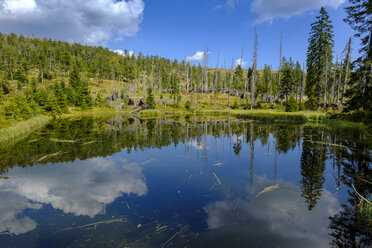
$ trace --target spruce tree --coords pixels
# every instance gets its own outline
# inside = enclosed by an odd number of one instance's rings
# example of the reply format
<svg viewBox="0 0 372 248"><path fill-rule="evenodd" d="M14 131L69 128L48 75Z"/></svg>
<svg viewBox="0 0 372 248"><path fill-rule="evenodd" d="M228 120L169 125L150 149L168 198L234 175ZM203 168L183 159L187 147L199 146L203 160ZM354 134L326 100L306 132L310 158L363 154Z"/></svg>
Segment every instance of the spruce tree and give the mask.
<svg viewBox="0 0 372 248"><path fill-rule="evenodd" d="M88 83L87 80L83 80L80 82L80 86L78 89L76 99L76 106L81 107L81 109L85 109L90 108L93 106L93 100L88 87Z"/></svg>
<svg viewBox="0 0 372 248"><path fill-rule="evenodd" d="M323 86L326 79L327 71L327 65L331 64L334 43L333 38L333 27L330 20L327 12L324 7L321 7L320 14L316 18L317 20L311 24L311 28L310 37L308 40L309 43L307 53L307 74L305 92L308 98L307 105L308 109L315 109L320 103L320 101L322 94L325 94L325 90Z"/></svg>
<svg viewBox="0 0 372 248"><path fill-rule="evenodd" d="M154 96L152 92L152 88L150 87L148 87L147 92L147 96L146 101L148 110L149 109L154 109L156 106L155 100Z"/></svg>
<svg viewBox="0 0 372 248"><path fill-rule="evenodd" d="M61 87L61 84L55 83L53 87L53 91L56 99L56 101L61 113L65 113L68 111L67 102L67 98Z"/></svg>
<svg viewBox="0 0 372 248"><path fill-rule="evenodd" d="M345 8L348 15L344 20L347 23L356 31L355 37L360 38L362 47L359 52L361 56L354 62L356 71L351 75L350 85L349 89L346 93L346 95L349 99L346 104L347 106L346 110L353 110L361 108L365 110L372 110L372 18L371 20L372 12L372 0L349 0L350 6Z"/></svg>

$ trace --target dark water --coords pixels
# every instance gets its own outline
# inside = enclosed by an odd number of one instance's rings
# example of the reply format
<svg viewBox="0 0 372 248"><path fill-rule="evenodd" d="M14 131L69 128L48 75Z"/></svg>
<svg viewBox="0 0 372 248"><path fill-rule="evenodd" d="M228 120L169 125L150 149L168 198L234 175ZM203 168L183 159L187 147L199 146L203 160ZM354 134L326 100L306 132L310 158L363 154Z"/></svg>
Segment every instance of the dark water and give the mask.
<svg viewBox="0 0 372 248"><path fill-rule="evenodd" d="M17 144L0 149L0 247L368 247L371 243L371 210L359 211L366 208L353 188L366 199L371 199L372 186L371 135L355 130L336 130L314 125L285 125L244 122L236 120L150 120L128 119L118 116L108 119L85 118L78 120L68 120L56 121Z"/></svg>

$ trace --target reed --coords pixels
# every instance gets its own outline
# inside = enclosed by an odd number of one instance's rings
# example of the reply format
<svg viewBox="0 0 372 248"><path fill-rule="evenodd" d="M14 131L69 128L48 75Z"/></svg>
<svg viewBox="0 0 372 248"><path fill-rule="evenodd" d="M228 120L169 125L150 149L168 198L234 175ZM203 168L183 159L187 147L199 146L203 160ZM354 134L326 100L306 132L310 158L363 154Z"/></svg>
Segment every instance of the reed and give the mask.
<svg viewBox="0 0 372 248"><path fill-rule="evenodd" d="M9 142L13 143L22 138L29 135L29 134L38 129L39 129L48 123L51 119L50 117L44 116L36 116L32 118L24 121L19 122L8 127L0 129L0 145L9 144Z"/></svg>

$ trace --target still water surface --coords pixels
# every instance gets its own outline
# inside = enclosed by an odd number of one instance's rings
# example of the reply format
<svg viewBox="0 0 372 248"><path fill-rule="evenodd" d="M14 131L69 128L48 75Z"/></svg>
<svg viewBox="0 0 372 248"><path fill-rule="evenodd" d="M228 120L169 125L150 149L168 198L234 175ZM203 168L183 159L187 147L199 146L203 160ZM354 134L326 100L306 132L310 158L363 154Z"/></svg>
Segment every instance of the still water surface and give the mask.
<svg viewBox="0 0 372 248"><path fill-rule="evenodd" d="M350 247L369 247L371 240L371 218L355 212L360 200L351 185L364 197L371 199L371 138L368 134L355 130L344 130L338 131L315 125L285 125L229 120L146 120L132 119L116 116L108 119L86 118L75 120L57 120L24 140L0 149L0 247Z"/></svg>

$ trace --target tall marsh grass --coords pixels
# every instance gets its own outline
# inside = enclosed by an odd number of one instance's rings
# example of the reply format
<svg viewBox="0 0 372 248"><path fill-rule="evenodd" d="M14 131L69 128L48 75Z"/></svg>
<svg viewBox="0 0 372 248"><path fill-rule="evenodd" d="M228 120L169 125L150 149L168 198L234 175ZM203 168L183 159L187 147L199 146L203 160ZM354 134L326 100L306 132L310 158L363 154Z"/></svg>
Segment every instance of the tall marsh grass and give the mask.
<svg viewBox="0 0 372 248"><path fill-rule="evenodd" d="M32 118L25 121L22 121L8 127L0 129L0 145L4 145L6 143L10 142L12 143L21 138L28 135L34 131L42 127L48 123L51 119L50 117L44 116L37 116Z"/></svg>
<svg viewBox="0 0 372 248"><path fill-rule="evenodd" d="M304 123L310 121L319 121L330 118L326 113L308 111L300 112L287 112L276 110L220 110L222 111L216 110L200 110L193 113L198 116L226 116L226 115L238 118L238 119L255 120L266 122L276 122L299 123Z"/></svg>

